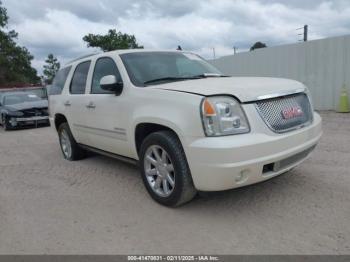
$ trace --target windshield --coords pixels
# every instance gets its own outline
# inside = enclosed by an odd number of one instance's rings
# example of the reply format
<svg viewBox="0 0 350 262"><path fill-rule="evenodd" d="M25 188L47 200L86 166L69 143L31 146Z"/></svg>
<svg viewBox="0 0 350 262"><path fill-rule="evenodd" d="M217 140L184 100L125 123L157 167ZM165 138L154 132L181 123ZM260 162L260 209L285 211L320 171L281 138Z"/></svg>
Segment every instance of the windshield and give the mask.
<svg viewBox="0 0 350 262"><path fill-rule="evenodd" d="M4 105L11 105L23 103L28 102L33 102L43 100L43 99L39 97L35 94L31 94L30 93L26 94L16 94L6 95L4 98Z"/></svg>
<svg viewBox="0 0 350 262"><path fill-rule="evenodd" d="M159 84L172 81L189 79L211 74L221 75L220 71L198 56L192 53L172 52L138 52L134 53L129 53L120 55L125 67L132 82L135 86L143 87L152 83L152 85ZM162 81L152 81L157 79Z"/></svg>

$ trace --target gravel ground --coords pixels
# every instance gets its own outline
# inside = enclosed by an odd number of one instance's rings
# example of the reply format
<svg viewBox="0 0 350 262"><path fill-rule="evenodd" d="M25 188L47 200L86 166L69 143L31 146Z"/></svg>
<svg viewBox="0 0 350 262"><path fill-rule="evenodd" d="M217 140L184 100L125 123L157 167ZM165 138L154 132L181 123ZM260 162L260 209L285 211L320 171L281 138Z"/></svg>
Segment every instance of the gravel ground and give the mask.
<svg viewBox="0 0 350 262"><path fill-rule="evenodd" d="M0 254L190 254L208 253L213 254L350 254L350 114L339 114L326 112L322 114L324 121L324 136L311 158L293 171L263 183L230 191L215 193L197 198L185 206L175 209L165 208L152 201L144 188L136 167L101 156L92 156L79 162L69 162L62 159L55 132L50 128L46 128L6 132L0 130Z"/></svg>

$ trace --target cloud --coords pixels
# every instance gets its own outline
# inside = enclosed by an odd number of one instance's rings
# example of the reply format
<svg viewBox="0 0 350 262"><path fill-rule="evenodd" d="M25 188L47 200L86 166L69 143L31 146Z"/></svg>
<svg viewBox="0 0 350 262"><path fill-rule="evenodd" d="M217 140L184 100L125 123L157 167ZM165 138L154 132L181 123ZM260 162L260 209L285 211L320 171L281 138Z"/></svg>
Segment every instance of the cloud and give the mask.
<svg viewBox="0 0 350 262"><path fill-rule="evenodd" d="M26 46L35 56L34 66L40 70L44 60L48 53L54 53L63 62L95 50L87 48L81 37L89 33L106 33L111 27L135 35L139 43L148 48L157 48L174 49L180 44L184 49L194 51L207 58L211 58L215 46L216 56L220 56L233 53L233 46L239 47L239 51L246 51L255 41L263 41L269 46L297 42L300 37L295 29L308 23L310 39L315 39L346 34L350 34L350 2L343 0L334 1L298 0L285 1L271 0L254 0L250 1L238 0L203 1L199 0L185 1L139 0L128 1L114 0L98 0L94 1L70 0L31 0L23 1L3 0L3 4L8 10L10 21L9 28L15 29L19 34L19 40L21 44Z"/></svg>
<svg viewBox="0 0 350 262"><path fill-rule="evenodd" d="M45 51L49 49L50 51L60 55L75 53L83 50L85 46L82 40L83 36L88 33L97 33L105 31L112 27L112 25L96 23L90 21L76 16L69 12L65 11L51 10L51 9L47 11L42 19L27 19L20 23L12 27L20 33L19 37L22 43L27 46L31 46L39 50Z"/></svg>

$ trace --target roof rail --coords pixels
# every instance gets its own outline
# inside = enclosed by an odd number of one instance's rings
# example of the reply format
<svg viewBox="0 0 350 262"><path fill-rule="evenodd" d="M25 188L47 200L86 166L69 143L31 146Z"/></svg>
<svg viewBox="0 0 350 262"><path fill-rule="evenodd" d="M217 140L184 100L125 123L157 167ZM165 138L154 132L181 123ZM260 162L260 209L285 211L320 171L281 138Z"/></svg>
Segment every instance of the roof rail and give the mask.
<svg viewBox="0 0 350 262"><path fill-rule="evenodd" d="M95 55L101 54L101 52L95 52L97 53L93 53L85 55L82 56L72 60L65 64L67 65L77 61L81 59L87 58Z"/></svg>

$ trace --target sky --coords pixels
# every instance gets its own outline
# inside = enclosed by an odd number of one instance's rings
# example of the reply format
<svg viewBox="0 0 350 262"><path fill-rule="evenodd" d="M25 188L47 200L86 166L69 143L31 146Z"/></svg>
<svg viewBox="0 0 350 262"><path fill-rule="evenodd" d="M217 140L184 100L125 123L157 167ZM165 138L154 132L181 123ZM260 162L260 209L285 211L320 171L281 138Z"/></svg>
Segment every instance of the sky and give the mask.
<svg viewBox="0 0 350 262"><path fill-rule="evenodd" d="M148 49L175 49L179 44L185 50L193 51L208 59L212 59L214 47L216 57L232 54L234 46L238 48L238 52L247 51L255 42L260 41L272 46L295 43L303 37L299 35L303 30L296 30L305 24L309 25L309 40L350 34L350 0L291 0L287 1L277 0L171 0L58 0L2 0L4 7L8 9L9 21L8 30L13 29L19 33L18 43L26 46L35 58L31 64L41 73L45 58L51 53L58 57L62 64L81 55L97 52L97 49L88 48L81 38L88 33L105 34L111 29L135 35L138 43Z"/></svg>

